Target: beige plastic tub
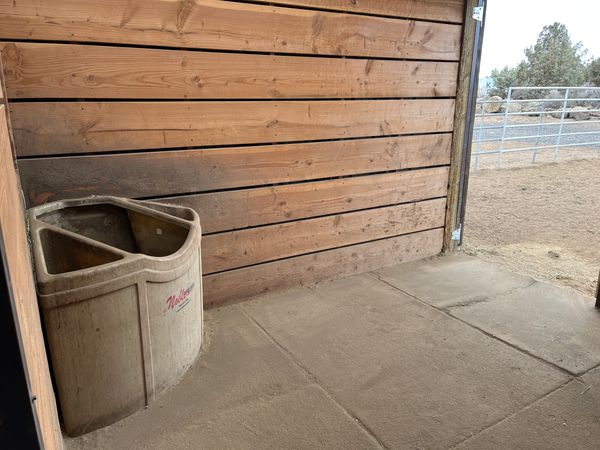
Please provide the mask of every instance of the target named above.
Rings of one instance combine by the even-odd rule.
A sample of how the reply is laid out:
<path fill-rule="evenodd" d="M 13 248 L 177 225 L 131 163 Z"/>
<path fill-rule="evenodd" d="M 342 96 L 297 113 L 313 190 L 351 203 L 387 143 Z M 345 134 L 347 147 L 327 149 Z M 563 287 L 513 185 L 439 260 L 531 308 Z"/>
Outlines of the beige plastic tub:
<path fill-rule="evenodd" d="M 176 383 L 195 359 L 201 347 L 203 306 L 200 261 L 200 225 L 198 215 L 188 208 L 109 197 L 91 197 L 86 199 L 57 202 L 34 208 L 28 211 L 37 279 L 37 286 L 65 430 L 72 437 L 112 423 L 151 403 L 157 394 Z"/>

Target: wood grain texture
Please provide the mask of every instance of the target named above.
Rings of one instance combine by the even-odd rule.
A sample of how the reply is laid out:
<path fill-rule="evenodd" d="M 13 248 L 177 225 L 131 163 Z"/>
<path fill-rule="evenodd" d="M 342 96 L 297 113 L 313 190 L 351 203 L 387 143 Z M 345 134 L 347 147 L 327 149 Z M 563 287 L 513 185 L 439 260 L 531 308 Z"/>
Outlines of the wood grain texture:
<path fill-rule="evenodd" d="M 44 155 L 129 150 L 241 144 L 391 135 L 415 133 L 452 131 L 454 101 L 450 99 L 429 100 L 381 100 L 325 101 L 185 102 L 50 102 L 12 103 L 11 111 L 17 156 Z"/>
<path fill-rule="evenodd" d="M 21 43 L 0 44 L 3 53 L 8 96 L 12 99 L 32 98 L 201 99 L 353 98 L 422 97 L 452 97 L 456 94 L 457 63 L 328 58 L 242 54 L 80 45 Z"/>
<path fill-rule="evenodd" d="M 464 0 L 283 0 L 265 1 L 177 0 L 0 0 L 0 38 L 3 42 L 10 99 L 21 100 L 11 104 L 15 144 L 29 205 L 99 193 L 141 198 L 149 197 L 193 207 L 200 213 L 207 243 L 205 269 L 216 274 L 206 276 L 208 304 L 240 299 L 261 292 L 375 268 L 402 260 L 439 253 L 447 192 L 450 148 L 464 12 Z M 388 239 L 414 230 L 416 234 Z M 426 228 L 436 228 L 436 232 L 417 232 Z"/>
<path fill-rule="evenodd" d="M 76 198 L 85 195 L 112 195 L 136 198 L 256 186 L 295 181 L 301 181 L 449 164 L 451 134 L 434 134 L 340 141 L 192 150 L 147 152 L 101 155 L 21 159 L 18 163 L 26 199 L 31 206 L 67 198 Z"/>
<path fill-rule="evenodd" d="M 270 292 L 288 288 L 313 284 L 320 281 L 347 276 L 439 254 L 442 246 L 443 229 L 437 229 L 320 252 L 211 275 L 203 277 L 204 294 L 204 303 L 206 308 L 221 306 L 228 303 L 237 302 Z"/>
<path fill-rule="evenodd" d="M 0 39 L 25 39 L 129 44 L 172 47 L 331 55 L 342 55 L 420 59 L 449 60 L 458 61 L 461 27 L 456 25 L 362 16 L 212 0 L 176 1 L 154 0 L 14 0 L 0 0 Z M 431 2 L 419 1 L 417 5 L 421 7 Z M 413 2 L 392 2 L 399 4 Z"/>
<path fill-rule="evenodd" d="M 274 0 L 254 0 L 258 3 L 281 4 L 286 5 L 305 6 L 340 11 L 357 12 L 371 14 L 377 14 L 389 16 L 404 17 L 451 22 L 458 23 L 462 23 L 463 19 L 464 0 Z"/>
<path fill-rule="evenodd" d="M 62 449 L 62 437 L 59 424 L 55 397 L 52 386 L 39 313 L 29 250 L 19 183 L 13 160 L 4 105 L 0 106 L 0 230 L 5 247 L 7 262 L 7 269 L 15 302 L 16 326 L 21 338 L 25 369 L 32 395 L 36 397 L 34 411 L 37 417 L 44 446 L 49 449 Z M 3 297 L 2 301 L 9 301 Z"/>
<path fill-rule="evenodd" d="M 200 214 L 203 232 L 210 233 L 301 219 L 415 201 L 447 196 L 448 167 L 439 167 L 381 174 L 285 185 L 165 198 L 159 201 L 191 207 Z"/>
<path fill-rule="evenodd" d="M 348 245 L 435 228 L 443 227 L 446 199 L 442 198 L 426 201 L 353 212 L 262 227 L 210 235 L 202 239 L 202 265 L 204 274 L 227 270 Z"/>
<path fill-rule="evenodd" d="M 448 203 L 446 215 L 446 229 L 443 250 L 447 252 L 456 250 L 459 241 L 452 241 L 452 234 L 459 226 L 459 206 L 461 190 L 462 166 L 465 157 L 470 159 L 470 155 L 464 155 L 465 139 L 471 138 L 465 135 L 471 74 L 474 55 L 475 35 L 477 22 L 470 17 L 470 12 L 478 4 L 478 0 L 466 0 L 466 17 L 462 45 L 462 55 L 460 64 L 454 123 L 456 130 L 453 134 L 451 157 L 451 166 L 449 178 L 449 184 Z M 468 170 L 465 175 L 468 186 Z"/>

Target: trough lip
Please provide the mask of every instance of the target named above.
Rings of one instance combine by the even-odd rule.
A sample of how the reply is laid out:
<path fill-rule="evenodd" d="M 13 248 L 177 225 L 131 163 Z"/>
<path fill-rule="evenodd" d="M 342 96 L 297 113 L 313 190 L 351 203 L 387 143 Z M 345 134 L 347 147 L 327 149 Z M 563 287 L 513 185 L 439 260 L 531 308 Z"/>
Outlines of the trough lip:
<path fill-rule="evenodd" d="M 111 196 L 92 196 L 84 198 L 61 200 L 29 209 L 27 215 L 32 244 L 32 251 L 35 264 L 36 286 L 40 296 L 55 294 L 68 290 L 83 288 L 135 275 L 144 272 L 164 278 L 166 272 L 171 271 L 182 265 L 187 266 L 197 251 L 196 247 L 199 241 L 201 232 L 198 214 L 193 209 L 176 205 L 134 200 Z M 43 221 L 40 216 L 65 208 L 102 204 L 107 204 L 138 212 L 186 227 L 188 232 L 183 244 L 173 253 L 163 256 L 151 256 L 146 254 L 129 252 Z M 111 253 L 119 257 L 116 261 L 78 270 L 54 274 L 49 273 L 41 244 L 41 234 L 45 229 Z M 191 216 L 189 220 L 162 211 L 171 208 L 184 211 Z"/>

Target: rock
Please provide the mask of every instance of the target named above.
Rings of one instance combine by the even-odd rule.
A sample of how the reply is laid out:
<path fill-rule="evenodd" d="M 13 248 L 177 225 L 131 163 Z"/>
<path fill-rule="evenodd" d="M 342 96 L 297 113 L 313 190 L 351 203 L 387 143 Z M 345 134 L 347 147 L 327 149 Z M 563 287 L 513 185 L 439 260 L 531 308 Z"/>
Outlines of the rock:
<path fill-rule="evenodd" d="M 553 259 L 558 259 L 560 258 L 560 254 L 557 252 L 551 250 L 547 252 L 548 256 Z"/>
<path fill-rule="evenodd" d="M 530 102 L 525 102 L 520 105 L 522 105 L 521 110 L 524 112 L 534 112 L 541 111 L 542 107 L 542 102 L 538 101 L 528 101 Z"/>
<path fill-rule="evenodd" d="M 588 112 L 587 108 L 581 106 L 578 106 L 571 108 L 568 113 L 568 117 L 578 121 L 590 120 L 591 116 L 590 112 Z"/>
<path fill-rule="evenodd" d="M 512 103 L 512 102 L 508 104 L 508 112 L 511 113 L 518 113 L 522 111 L 522 108 L 521 103 Z M 506 108 L 506 103 L 502 103 L 504 104 L 501 104 L 499 112 L 505 112 Z"/>
<path fill-rule="evenodd" d="M 534 100 L 530 100 L 532 101 L 526 102 L 521 104 L 521 111 L 529 113 L 528 116 L 533 116 L 538 117 L 542 114 L 546 116 L 548 112 L 557 108 L 551 108 L 547 102 L 545 102 Z"/>
<path fill-rule="evenodd" d="M 562 280 L 568 280 L 572 279 L 572 277 L 568 275 L 562 274 L 557 274 L 555 277 L 555 279 Z"/>
<path fill-rule="evenodd" d="M 492 96 L 487 100 L 493 103 L 487 103 L 485 107 L 485 112 L 488 113 L 495 113 L 499 112 L 503 104 L 503 100 L 501 97 L 497 96 Z"/>

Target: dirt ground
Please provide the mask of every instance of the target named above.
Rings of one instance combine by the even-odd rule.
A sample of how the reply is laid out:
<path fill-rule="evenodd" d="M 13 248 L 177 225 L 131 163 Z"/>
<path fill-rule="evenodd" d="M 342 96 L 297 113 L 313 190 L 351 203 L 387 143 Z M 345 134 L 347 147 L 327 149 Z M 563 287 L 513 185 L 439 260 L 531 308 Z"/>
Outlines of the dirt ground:
<path fill-rule="evenodd" d="M 535 165 L 558 163 L 571 160 L 592 159 L 596 159 L 600 158 L 600 151 L 593 150 L 588 148 L 566 147 L 560 149 L 555 162 L 554 157 L 554 153 L 552 149 L 548 149 L 541 151 L 536 154 Z M 532 151 L 506 153 L 502 156 L 501 169 L 507 168 L 522 167 L 531 165 L 533 153 Z M 479 155 L 477 162 L 477 170 L 475 170 L 475 157 L 473 157 L 471 167 L 472 173 L 484 169 L 498 169 L 498 154 Z M 519 146 L 529 145 L 533 145 L 533 142 L 526 142 L 520 141 Z M 515 144 L 509 144 L 508 149 Z"/>
<path fill-rule="evenodd" d="M 581 160 L 569 160 L 556 163 L 538 164 L 525 167 L 479 170 L 471 173 L 463 249 L 468 253 L 532 277 L 570 286 L 590 296 L 594 296 L 600 268 L 600 157 Z"/>

